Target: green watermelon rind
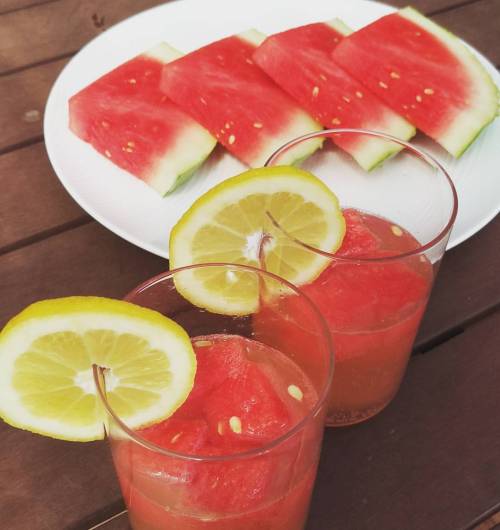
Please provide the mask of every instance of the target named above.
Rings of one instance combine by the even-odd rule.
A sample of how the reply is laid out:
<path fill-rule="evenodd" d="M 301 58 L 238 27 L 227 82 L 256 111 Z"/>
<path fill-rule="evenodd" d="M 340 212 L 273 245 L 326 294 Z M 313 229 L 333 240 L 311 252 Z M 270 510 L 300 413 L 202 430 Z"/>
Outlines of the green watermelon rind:
<path fill-rule="evenodd" d="M 479 103 L 478 107 L 482 109 L 481 116 L 476 108 L 466 110 L 460 114 L 440 136 L 437 141 L 454 157 L 459 158 L 475 140 L 484 128 L 496 118 L 499 112 L 499 90 L 489 74 L 472 51 L 457 37 L 449 31 L 426 17 L 413 8 L 407 7 L 398 12 L 400 16 L 404 17 L 433 35 L 457 58 L 469 73 L 469 77 L 477 88 L 479 94 L 476 98 Z M 467 126 L 467 120 L 471 121 L 472 117 L 472 125 Z"/>
<path fill-rule="evenodd" d="M 335 18 L 324 22 L 324 24 L 330 27 L 336 31 L 337 32 L 344 36 L 347 36 L 353 33 L 353 30 L 348 26 L 340 19 L 339 18 Z"/>

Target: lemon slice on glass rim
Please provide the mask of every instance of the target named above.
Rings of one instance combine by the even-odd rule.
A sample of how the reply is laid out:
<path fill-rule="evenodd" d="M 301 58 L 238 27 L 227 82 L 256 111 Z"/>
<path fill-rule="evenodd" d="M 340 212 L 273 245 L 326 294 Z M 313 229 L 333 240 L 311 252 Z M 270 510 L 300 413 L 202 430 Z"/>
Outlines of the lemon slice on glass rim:
<path fill-rule="evenodd" d="M 188 335 L 179 325 L 157 312 L 122 301 L 96 297 L 70 297 L 37 302 L 26 308 L 9 322 L 0 334 L 0 416 L 8 423 L 16 427 L 59 439 L 85 441 L 104 438 L 103 421 L 105 417 L 93 380 L 92 364 L 106 367 L 106 389 L 109 405 L 130 428 L 137 428 L 151 424 L 170 416 L 186 399 L 193 386 L 196 367 L 196 358 Z"/>
<path fill-rule="evenodd" d="M 192 264 L 207 263 L 228 263 L 249 265 L 263 268 L 299 286 L 315 279 L 328 264 L 329 259 L 298 244 L 296 240 L 318 249 L 332 253 L 341 245 L 345 232 L 345 222 L 336 195 L 319 179 L 310 173 L 292 166 L 276 166 L 249 170 L 222 182 L 197 199 L 183 215 L 171 231 L 169 246 L 170 265 L 172 269 Z M 229 314 L 249 314 L 257 309 L 259 298 L 259 285 L 255 277 L 235 270 L 229 274 L 210 268 L 177 275 L 175 280 L 176 288 L 191 302 L 210 311 Z M 231 292 L 230 299 L 219 294 Z"/>

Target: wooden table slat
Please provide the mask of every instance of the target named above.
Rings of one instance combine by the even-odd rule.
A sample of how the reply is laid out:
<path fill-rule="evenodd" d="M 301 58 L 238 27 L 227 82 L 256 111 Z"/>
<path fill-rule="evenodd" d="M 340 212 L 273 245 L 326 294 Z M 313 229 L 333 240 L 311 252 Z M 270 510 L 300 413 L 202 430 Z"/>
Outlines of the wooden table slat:
<path fill-rule="evenodd" d="M 0 186 L 3 191 L 0 195 L 0 252 L 6 247 L 13 245 L 20 240 L 31 238 L 37 234 L 42 234 L 64 225 L 70 225 L 79 220 L 91 219 L 68 194 L 54 174 L 47 157 L 43 143 L 40 143 L 12 152 L 0 157 Z"/>
<path fill-rule="evenodd" d="M 64 59 L 25 70 L 0 78 L 0 101 L 2 101 L 2 111 L 0 115 L 0 151 L 17 144 L 21 144 L 33 138 L 40 137 L 43 133 L 43 117 L 46 101 L 52 86 L 68 59 Z"/>
<path fill-rule="evenodd" d="M 27 9 L 17 11 L 0 16 L 0 23 L 2 27 L 0 34 L 0 73 L 48 60 L 69 53 L 74 53 L 94 37 L 119 21 L 148 8 L 164 3 L 164 0 L 115 0 L 111 2 L 103 2 L 99 0 L 60 0 L 53 3 L 43 4 Z"/>

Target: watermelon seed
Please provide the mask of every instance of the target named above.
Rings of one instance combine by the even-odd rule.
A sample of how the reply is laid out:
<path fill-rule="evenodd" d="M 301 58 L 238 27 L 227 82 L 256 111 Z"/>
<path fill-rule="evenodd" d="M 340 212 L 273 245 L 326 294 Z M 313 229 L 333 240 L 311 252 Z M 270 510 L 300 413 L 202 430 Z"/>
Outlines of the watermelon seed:
<path fill-rule="evenodd" d="M 401 228 L 395 225 L 392 225 L 391 228 L 391 230 L 395 236 L 400 237 L 403 235 L 403 232 Z"/>
<path fill-rule="evenodd" d="M 229 137 L 228 142 L 230 145 L 234 144 L 234 143 L 236 139 L 234 135 L 232 133 Z"/>
<path fill-rule="evenodd" d="M 336 44 L 337 43 L 339 42 L 339 38 L 338 37 L 334 37 L 333 40 Z"/>
<path fill-rule="evenodd" d="M 327 77 L 323 74 L 319 74 L 321 75 L 319 76 L 322 80 L 327 81 Z"/>
<path fill-rule="evenodd" d="M 225 128 L 228 129 L 230 128 L 230 125 L 227 121 L 225 124 Z"/>
<path fill-rule="evenodd" d="M 246 62 L 249 64 L 254 64 L 252 60 L 248 58 L 246 58 Z"/>
<path fill-rule="evenodd" d="M 345 102 L 350 103 L 351 99 L 350 98 L 346 96 L 342 96 L 342 98 Z"/>
<path fill-rule="evenodd" d="M 127 81 L 131 84 L 135 84 L 137 83 L 136 79 L 132 78 Z"/>
<path fill-rule="evenodd" d="M 255 122 L 253 125 L 254 127 L 259 129 L 263 127 L 263 124 L 259 122 Z"/>
<path fill-rule="evenodd" d="M 434 94 L 434 90 L 431 88 L 425 88 L 424 91 L 425 94 L 430 95 Z"/>
<path fill-rule="evenodd" d="M 289 395 L 298 401 L 302 401 L 303 399 L 303 393 L 299 387 L 295 385 L 289 385 L 287 389 Z"/>
<path fill-rule="evenodd" d="M 332 120 L 332 124 L 337 125 L 339 125 L 341 122 L 342 121 L 338 118 L 333 118 Z"/>
<path fill-rule="evenodd" d="M 109 158 L 111 158 L 112 157 L 110 152 L 109 150 L 105 150 L 105 155 Z"/>
<path fill-rule="evenodd" d="M 200 102 L 205 105 L 207 105 L 207 104 L 206 100 L 202 97 L 200 97 Z"/>
<path fill-rule="evenodd" d="M 417 96 L 416 94 L 416 98 L 415 98 L 417 102 L 422 102 L 422 96 L 418 94 Z"/>
<path fill-rule="evenodd" d="M 342 111 L 342 106 L 338 105 L 340 106 L 337 106 L 337 110 Z"/>
<path fill-rule="evenodd" d="M 409 108 L 408 105 L 404 104 L 402 105 L 403 109 L 408 109 Z"/>
<path fill-rule="evenodd" d="M 385 89 L 389 88 L 387 87 L 389 86 L 385 83 L 381 81 L 379 81 L 379 86 Z"/>
<path fill-rule="evenodd" d="M 103 127 L 104 128 L 109 128 L 109 124 L 110 126 L 109 122 L 105 121 L 102 121 L 101 124 Z"/>
<path fill-rule="evenodd" d="M 412 109 L 416 109 L 416 105 L 415 104 L 411 104 L 410 106 Z"/>
<path fill-rule="evenodd" d="M 199 340 L 194 342 L 194 346 L 199 347 L 212 346 L 212 341 L 204 340 Z"/>
<path fill-rule="evenodd" d="M 219 421 L 217 426 L 217 430 L 218 434 L 222 436 L 224 432 L 224 425 L 222 421 Z"/>
<path fill-rule="evenodd" d="M 357 97 L 361 99 L 362 97 L 363 99 L 363 93 L 360 91 L 356 91 L 356 93 L 355 93 Z"/>
<path fill-rule="evenodd" d="M 421 36 L 421 32 L 418 31 L 416 32 L 415 33 L 416 36 Z"/>
<path fill-rule="evenodd" d="M 171 442 L 172 444 L 176 442 L 179 438 L 181 436 L 182 432 L 180 432 L 178 433 L 171 438 Z"/>
<path fill-rule="evenodd" d="M 313 97 L 317 97 L 319 93 L 319 88 L 318 86 L 314 86 L 312 92 Z"/>
<path fill-rule="evenodd" d="M 423 255 L 420 256 L 420 261 L 425 263 L 427 260 L 425 256 Z"/>
<path fill-rule="evenodd" d="M 132 141 L 128 141 L 127 144 L 130 147 L 135 147 L 135 142 Z"/>
<path fill-rule="evenodd" d="M 240 418 L 236 416 L 232 416 L 229 420 L 229 424 L 232 431 L 237 434 L 241 434 L 242 430 L 242 426 Z"/>
<path fill-rule="evenodd" d="M 399 79 L 400 77 L 400 76 L 396 71 L 395 73 L 394 71 L 390 73 L 390 77 L 394 79 Z"/>

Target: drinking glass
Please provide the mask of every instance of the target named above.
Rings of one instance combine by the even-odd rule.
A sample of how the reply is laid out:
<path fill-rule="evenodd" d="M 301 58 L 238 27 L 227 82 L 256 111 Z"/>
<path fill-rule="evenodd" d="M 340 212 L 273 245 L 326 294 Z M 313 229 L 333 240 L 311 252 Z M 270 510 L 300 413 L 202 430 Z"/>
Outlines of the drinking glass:
<path fill-rule="evenodd" d="M 300 165 L 324 181 L 337 194 L 346 222 L 346 235 L 340 249 L 332 253 L 325 249 L 317 249 L 295 239 L 295 244 L 327 258 L 327 267 L 315 280 L 301 288 L 317 305 L 328 323 L 335 351 L 335 372 L 328 401 L 327 424 L 333 426 L 349 425 L 366 420 L 381 411 L 395 396 L 402 380 L 415 337 L 457 213 L 457 196 L 452 180 L 439 162 L 421 149 L 381 133 L 358 129 L 332 129 L 306 135 L 291 141 L 276 151 L 267 162 L 267 166 L 280 165 L 281 158 L 292 146 L 322 137 L 326 140 L 322 149 Z M 309 347 L 306 337 L 307 319 L 295 317 L 301 323 L 300 338 L 284 328 L 285 320 L 281 314 L 269 312 L 258 324 L 259 334 L 270 344 L 283 351 L 290 347 L 306 352 Z M 369 172 L 365 171 L 344 151 L 334 147 L 335 142 L 351 150 L 361 147 L 365 150 L 384 148 L 387 154 L 399 153 Z M 291 299 L 288 307 L 283 301 L 281 311 L 301 313 Z M 275 221 L 274 229 L 285 232 Z"/>
<path fill-rule="evenodd" d="M 125 300 L 160 312 L 180 324 L 190 336 L 197 356 L 198 369 L 193 392 L 201 392 L 203 386 L 214 386 L 198 400 L 199 406 L 187 413 L 182 406 L 175 414 L 179 436 L 184 434 L 183 427 L 210 423 L 213 413 L 204 409 L 223 383 L 219 380 L 220 370 L 204 371 L 204 380 L 198 379 L 202 364 L 215 360 L 224 371 L 231 362 L 234 394 L 227 390 L 217 397 L 221 414 L 240 398 L 240 388 L 246 388 L 258 400 L 264 395 L 279 396 L 279 403 L 262 402 L 262 424 L 251 426 L 254 431 L 269 429 L 264 443 L 234 452 L 234 445 L 239 447 L 238 434 L 245 425 L 244 416 L 234 430 L 232 450 L 210 445 L 184 452 L 168 449 L 154 443 L 141 431 L 126 425 L 106 399 L 105 382 L 98 369 L 94 367 L 94 377 L 102 403 L 106 411 L 106 433 L 133 530 L 196 530 L 200 529 L 245 530 L 264 528 L 271 530 L 299 530 L 304 527 L 319 456 L 325 418 L 326 402 L 333 371 L 333 356 L 328 328 L 314 304 L 293 285 L 274 275 L 248 266 L 225 264 L 201 264 L 170 271 L 146 281 L 127 295 Z M 281 352 L 269 347 L 253 328 L 256 315 L 265 310 L 274 310 L 284 298 L 297 301 L 309 324 L 307 336 L 315 357 L 314 363 L 300 351 L 291 349 Z M 244 283 L 255 296 L 255 308 L 251 314 L 232 315 L 223 309 L 233 303 L 237 295 L 233 289 L 216 291 L 210 308 L 199 307 L 186 298 L 185 286 L 193 279 L 192 274 L 203 281 L 223 277 L 240 285 Z M 245 371 L 238 372 L 237 360 L 203 357 L 203 347 L 221 344 L 243 346 Z M 270 406 L 278 408 L 287 426 L 272 434 L 267 423 L 275 421 Z M 290 329 L 298 326 L 294 314 L 284 314 Z M 191 432 L 191 447 L 197 447 L 197 437 Z M 259 371 L 259 379 L 254 381 L 255 370 Z M 244 406 L 252 406 L 252 398 Z M 262 382 L 262 373 L 269 377 Z"/>

